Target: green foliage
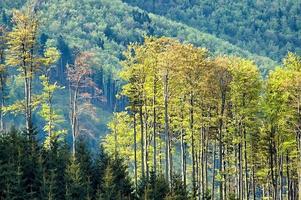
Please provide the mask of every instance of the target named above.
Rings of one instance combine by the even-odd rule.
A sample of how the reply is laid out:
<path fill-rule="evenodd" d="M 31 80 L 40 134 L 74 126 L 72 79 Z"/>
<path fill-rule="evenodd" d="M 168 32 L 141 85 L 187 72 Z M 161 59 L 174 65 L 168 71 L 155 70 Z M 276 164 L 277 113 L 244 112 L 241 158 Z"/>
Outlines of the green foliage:
<path fill-rule="evenodd" d="M 149 180 L 145 179 L 141 179 L 138 186 L 138 195 L 139 199 L 153 199 L 164 200 L 166 196 L 167 196 L 169 191 L 169 187 L 165 177 L 161 174 L 159 175 L 154 174 L 156 173 L 151 172 Z"/>
<path fill-rule="evenodd" d="M 125 199 L 125 200 L 133 198 L 131 181 L 127 171 L 127 168 L 122 159 L 117 156 L 117 157 L 108 160 L 107 162 L 107 166 L 103 168 L 102 177 L 102 185 L 99 189 L 99 194 L 98 198 L 102 200 L 121 200 Z"/>
<path fill-rule="evenodd" d="M 59 199 L 96 199 L 98 190 L 103 199 L 133 199 L 131 182 L 127 173 L 127 169 L 121 158 L 112 158 L 100 150 L 102 159 L 97 162 L 83 142 L 78 143 L 76 158 L 70 153 L 67 146 L 57 142 L 53 144 L 51 149 L 45 148 L 45 146 L 37 142 L 35 138 L 30 138 L 25 134 L 13 129 L 8 133 L 0 135 L 0 198 L 3 199 Z M 110 192 L 112 196 L 110 198 L 106 198 Z"/>
<path fill-rule="evenodd" d="M 123 0 L 131 5 L 140 7 L 140 8 L 186 24 L 200 30 L 214 35 L 229 42 L 259 55 L 266 56 L 279 61 L 285 56 L 288 50 L 301 53 L 300 44 L 300 26 L 301 18 L 299 14 L 300 10 L 298 2 L 290 1 L 290 2 L 278 0 L 273 2 L 266 0 L 260 1 L 253 1 L 227 2 L 220 0 L 213 2 L 209 0 L 201 1 L 189 1 L 185 0 L 173 1 L 159 1 L 137 0 Z"/>

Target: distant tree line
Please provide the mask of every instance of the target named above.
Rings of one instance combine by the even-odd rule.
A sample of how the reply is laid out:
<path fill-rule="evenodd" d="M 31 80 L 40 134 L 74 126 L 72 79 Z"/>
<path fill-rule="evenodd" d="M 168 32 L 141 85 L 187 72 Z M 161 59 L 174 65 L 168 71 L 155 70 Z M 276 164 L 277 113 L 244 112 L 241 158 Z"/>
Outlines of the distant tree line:
<path fill-rule="evenodd" d="M 290 51 L 301 53 L 301 42 L 300 37 L 301 29 L 300 2 L 296 1 L 287 1 L 277 0 L 273 1 L 265 0 L 261 1 L 249 0 L 245 0 L 237 2 L 220 0 L 214 2 L 209 0 L 202 1 L 190 0 L 164 0 L 160 1 L 152 0 L 123 0 L 131 5 L 137 6 L 150 12 L 168 17 L 172 19 L 189 25 L 228 41 L 240 47 L 262 56 L 267 56 L 275 60 L 279 61 Z"/>

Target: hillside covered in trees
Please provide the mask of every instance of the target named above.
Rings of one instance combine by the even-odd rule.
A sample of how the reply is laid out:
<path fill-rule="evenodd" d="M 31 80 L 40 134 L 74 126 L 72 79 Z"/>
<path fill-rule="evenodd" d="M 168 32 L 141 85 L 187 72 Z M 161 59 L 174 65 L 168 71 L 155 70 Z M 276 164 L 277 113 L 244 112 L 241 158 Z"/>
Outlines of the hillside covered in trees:
<path fill-rule="evenodd" d="M 227 2 L 226 7 L 220 8 L 222 1 L 212 3 L 205 1 L 142 1 L 72 0 L 68 1 L 52 0 L 4 1 L 0 3 L 0 199 L 80 199 L 124 200 L 129 199 L 178 200 L 193 199 L 246 200 L 253 199 L 294 200 L 301 199 L 301 59 L 298 47 L 298 3 L 258 1 Z M 278 22 L 290 22 L 288 26 L 275 26 L 273 18 Z M 231 20 L 239 25 L 237 30 L 230 26 Z M 266 8 L 269 12 L 262 14 L 261 10 Z M 278 13 L 268 15 L 276 9 Z"/>
<path fill-rule="evenodd" d="M 301 7 L 299 1 L 293 1 L 277 0 L 273 1 L 267 0 L 257 1 L 253 0 L 233 1 L 226 1 L 222 0 L 214 1 L 207 0 L 203 1 L 191 0 L 179 0 L 175 1 L 171 0 L 154 1 L 144 0 L 123 0 L 131 5 L 139 7 L 153 13 L 158 14 L 177 21 L 182 22 L 201 31 L 212 34 L 242 48 L 259 55 L 266 56 L 278 61 L 290 51 L 301 53 L 301 41 L 300 37 L 301 31 L 301 15 L 300 17 Z"/>

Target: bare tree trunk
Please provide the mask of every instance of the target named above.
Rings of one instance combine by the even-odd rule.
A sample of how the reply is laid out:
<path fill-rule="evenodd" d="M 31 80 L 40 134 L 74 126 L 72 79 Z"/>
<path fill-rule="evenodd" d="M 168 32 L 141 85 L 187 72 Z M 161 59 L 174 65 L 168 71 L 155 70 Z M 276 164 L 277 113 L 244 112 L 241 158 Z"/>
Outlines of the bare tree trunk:
<path fill-rule="evenodd" d="M 221 106 L 220 116 L 219 123 L 219 173 L 222 173 L 223 169 L 223 132 L 222 134 L 223 128 L 223 120 L 225 108 L 226 98 L 226 92 L 224 91 L 222 91 Z M 220 184 L 220 200 L 223 200 L 223 182 L 221 179 Z"/>
<path fill-rule="evenodd" d="M 212 177 L 212 184 L 211 199 L 214 200 L 215 198 L 215 177 L 216 175 L 215 170 L 216 166 L 215 162 L 216 156 L 216 140 L 214 139 L 213 154 L 213 162 Z"/>
<path fill-rule="evenodd" d="M 243 174 L 242 159 L 242 148 L 241 141 L 238 145 L 238 164 L 239 168 L 238 166 L 239 172 L 239 199 L 243 199 Z"/>
<path fill-rule="evenodd" d="M 190 121 L 191 139 L 191 147 L 192 165 L 192 193 L 194 199 L 196 196 L 196 177 L 195 154 L 195 147 L 194 130 L 194 118 L 193 99 L 193 95 L 191 92 L 190 97 Z"/>
<path fill-rule="evenodd" d="M 0 129 L 1 133 L 3 131 L 5 127 L 4 128 L 3 109 L 5 105 L 5 93 L 4 88 L 5 86 L 4 75 L 1 74 L 0 76 L 1 86 L 1 103 L 0 118 Z"/>
<path fill-rule="evenodd" d="M 299 134 L 299 142 L 298 140 L 299 145 L 298 143 L 299 149 L 299 154 L 298 158 L 299 156 L 298 165 L 298 200 L 301 200 L 301 151 L 300 153 L 301 149 L 301 134 Z"/>
<path fill-rule="evenodd" d="M 169 126 L 168 107 L 168 73 L 166 70 L 164 77 L 164 115 L 165 131 L 164 129 L 165 135 L 165 148 L 166 146 L 165 152 L 166 156 L 165 161 L 166 166 L 165 167 L 166 178 L 169 184 L 171 184 L 171 180 L 170 167 L 171 163 L 170 162 L 170 139 Z"/>
<path fill-rule="evenodd" d="M 298 142 L 297 140 L 298 146 L 298 162 L 297 160 L 298 164 L 297 172 L 298 174 L 298 200 L 301 200 L 301 135 L 300 131 L 298 131 L 297 138 Z M 299 110 L 299 114 L 300 116 L 300 112 Z M 299 118 L 300 120 L 300 117 Z"/>
<path fill-rule="evenodd" d="M 183 110 L 181 113 L 181 127 L 182 125 L 181 130 L 181 169 L 182 181 L 184 185 L 185 189 L 186 189 L 186 146 L 184 136 L 185 138 L 183 124 L 184 117 L 183 114 Z"/>
<path fill-rule="evenodd" d="M 134 174 L 135 184 L 135 188 L 136 190 L 134 191 L 137 191 L 137 181 L 138 183 L 137 179 L 138 181 L 137 174 L 137 137 L 136 122 L 136 113 L 133 114 L 134 122 Z"/>
<path fill-rule="evenodd" d="M 200 168 L 201 158 L 201 151 L 200 140 L 198 143 L 198 148 L 196 154 L 196 166 L 197 182 L 197 195 L 199 200 L 201 199 L 201 172 Z"/>
<path fill-rule="evenodd" d="M 144 150 L 145 146 L 144 141 L 144 131 L 143 116 L 142 105 L 139 106 L 139 110 L 140 126 L 141 142 L 141 169 L 142 177 L 145 178 L 145 168 L 144 163 L 145 165 L 144 160 L 145 162 L 144 157 Z"/>
<path fill-rule="evenodd" d="M 254 163 L 253 161 L 252 172 L 252 184 L 253 196 L 253 200 L 256 200 L 256 186 L 255 183 L 256 185 L 255 180 L 255 168 Z"/>
<path fill-rule="evenodd" d="M 224 171 L 223 176 L 223 199 L 227 199 L 227 181 L 226 166 L 226 161 L 225 156 L 224 156 L 223 163 L 223 173 Z M 223 155 L 226 155 L 227 155 L 227 146 L 224 146 L 223 151 Z"/>
<path fill-rule="evenodd" d="M 154 166 L 153 168 L 155 176 L 156 178 L 157 170 L 157 152 L 156 135 L 156 117 L 157 119 L 156 112 L 156 95 L 157 91 L 156 84 L 156 79 L 154 79 L 153 88 L 153 149 L 154 147 L 153 152 L 153 166 Z"/>
<path fill-rule="evenodd" d="M 71 86 L 69 84 L 70 100 L 71 111 L 70 117 L 72 136 L 72 152 L 73 156 L 75 156 L 76 150 L 75 151 L 76 145 L 76 139 L 78 132 L 77 128 L 78 126 L 77 110 L 78 92 L 79 86 L 77 86 L 74 92 L 74 94 L 72 94 Z"/>
<path fill-rule="evenodd" d="M 30 95 L 31 97 L 30 90 L 30 81 L 28 77 L 27 79 L 28 74 L 26 72 L 25 75 L 25 84 L 24 88 L 25 100 L 25 115 L 26 127 L 26 131 L 29 136 L 31 129 L 31 111 L 30 113 L 31 105 L 30 107 L 31 102 L 30 102 L 31 100 Z"/>
<path fill-rule="evenodd" d="M 149 174 L 148 159 L 148 149 L 149 145 L 148 136 L 149 135 L 148 132 L 148 111 L 146 105 L 146 98 L 145 100 L 145 111 L 144 118 L 145 116 L 144 123 L 145 130 L 144 133 L 145 133 L 144 136 L 144 146 L 145 144 L 144 151 L 144 162 L 146 178 L 148 179 L 149 178 Z"/>
<path fill-rule="evenodd" d="M 276 150 L 275 143 L 273 140 L 273 138 L 275 134 L 275 128 L 272 127 L 270 134 L 271 134 L 270 137 L 269 151 L 270 157 L 270 163 L 271 177 L 273 190 L 272 195 L 274 200 L 277 200 L 278 198 L 277 175 L 278 177 L 276 170 L 277 172 L 277 154 Z"/>
<path fill-rule="evenodd" d="M 291 200 L 290 191 L 291 191 L 290 188 L 290 182 L 291 184 L 290 176 L 289 161 L 289 155 L 287 150 L 286 159 L 286 171 L 287 187 L 287 199 L 290 200 Z"/>
<path fill-rule="evenodd" d="M 208 187 L 208 153 L 209 143 L 209 139 L 210 138 L 206 137 L 206 142 L 205 157 L 205 191 L 207 195 Z"/>
<path fill-rule="evenodd" d="M 205 166 L 204 168 L 205 160 L 204 156 L 205 152 L 204 154 L 205 149 L 204 151 L 205 145 L 205 129 L 206 128 L 202 127 L 202 133 L 201 131 L 202 136 L 202 140 L 201 143 L 202 141 L 201 150 L 201 157 L 200 161 L 201 159 L 200 165 L 201 163 L 201 189 L 202 199 L 204 199 L 204 198 L 205 188 L 204 190 L 205 184 L 204 180 L 205 178 Z"/>
<path fill-rule="evenodd" d="M 247 152 L 247 148 L 246 133 L 245 127 L 243 128 L 244 140 L 244 153 L 245 169 L 245 199 L 249 199 L 249 189 L 248 185 L 249 181 L 248 180 L 248 165 Z"/>
<path fill-rule="evenodd" d="M 279 173 L 280 181 L 279 179 L 280 184 L 279 193 L 279 200 L 283 200 L 283 156 L 281 153 L 280 158 L 279 169 Z"/>

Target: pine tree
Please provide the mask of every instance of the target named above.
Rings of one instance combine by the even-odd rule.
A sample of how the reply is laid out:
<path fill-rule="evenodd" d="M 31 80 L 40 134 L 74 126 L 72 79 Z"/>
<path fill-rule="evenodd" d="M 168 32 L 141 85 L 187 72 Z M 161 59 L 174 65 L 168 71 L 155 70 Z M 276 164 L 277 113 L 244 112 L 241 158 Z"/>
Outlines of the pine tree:
<path fill-rule="evenodd" d="M 65 198 L 68 200 L 85 199 L 86 195 L 86 189 L 85 185 L 84 178 L 82 175 L 80 167 L 80 164 L 76 158 L 77 157 L 71 156 L 69 163 L 66 169 L 66 191 Z"/>

